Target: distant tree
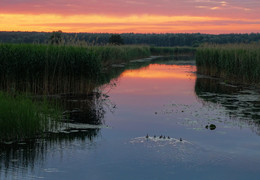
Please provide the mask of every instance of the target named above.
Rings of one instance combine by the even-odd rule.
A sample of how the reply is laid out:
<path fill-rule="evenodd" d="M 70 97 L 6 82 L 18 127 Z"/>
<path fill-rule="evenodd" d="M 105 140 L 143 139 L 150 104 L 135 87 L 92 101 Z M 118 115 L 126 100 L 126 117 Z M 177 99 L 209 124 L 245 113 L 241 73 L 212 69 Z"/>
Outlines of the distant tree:
<path fill-rule="evenodd" d="M 50 39 L 50 43 L 53 44 L 61 44 L 62 40 L 62 31 L 60 30 L 58 31 L 53 31 L 51 34 Z"/>
<path fill-rule="evenodd" d="M 111 35 L 109 39 L 109 43 L 111 44 L 120 45 L 124 44 L 124 42 L 121 36 L 119 35 Z"/>
<path fill-rule="evenodd" d="M 200 33 L 192 34 L 175 34 L 171 33 L 163 34 L 144 34 L 124 33 L 119 35 L 115 35 L 107 33 L 77 33 L 77 40 L 86 42 L 90 44 L 99 45 L 107 44 L 108 42 L 112 44 L 145 44 L 153 46 L 192 46 L 196 47 L 204 43 L 224 44 L 227 43 L 243 43 L 260 42 L 260 33 L 240 34 L 222 34 L 218 35 L 206 34 L 198 34 Z M 0 31 L 0 43 L 43 43 L 60 44 L 64 41 L 69 42 L 76 37 L 76 33 L 64 33 L 61 31 L 55 31 L 51 33 L 41 32 L 6 32 Z"/>

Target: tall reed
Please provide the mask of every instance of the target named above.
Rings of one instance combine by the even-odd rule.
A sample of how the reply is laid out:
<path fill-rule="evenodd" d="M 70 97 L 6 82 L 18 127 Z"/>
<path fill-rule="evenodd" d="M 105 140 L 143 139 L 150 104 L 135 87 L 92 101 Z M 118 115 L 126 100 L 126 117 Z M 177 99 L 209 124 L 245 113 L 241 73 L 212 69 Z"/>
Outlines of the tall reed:
<path fill-rule="evenodd" d="M 11 95 L 7 93 L 0 91 L 0 141 L 18 140 L 19 141 L 28 138 L 33 138 L 42 135 L 43 132 L 48 131 L 54 130 L 58 128 L 58 122 L 62 115 L 60 110 L 55 106 L 51 106 L 46 100 L 41 102 L 36 102 L 27 96 L 23 95 Z"/>
<path fill-rule="evenodd" d="M 196 53 L 196 59 L 197 69 L 199 73 L 220 77 L 229 78 L 236 80 L 247 82 L 259 82 L 260 76 L 260 44 L 228 44 L 224 45 L 205 45 L 199 48 Z"/>
<path fill-rule="evenodd" d="M 104 67 L 116 63 L 128 62 L 130 60 L 150 56 L 150 48 L 147 46 L 81 46 L 55 45 L 20 44 L 0 44 L 0 88 L 9 92 L 27 92 L 35 94 L 77 93 L 90 94 L 98 85 L 102 85 L 101 81 L 108 81 L 109 77 L 104 75 Z M 55 129 L 57 124 L 56 121 L 61 113 L 57 110 L 49 105 L 48 101 L 39 102 L 33 101 L 29 96 L 15 95 L 5 93 L 0 91 L 0 141 L 13 140 L 19 140 L 40 135 L 45 131 L 49 131 Z"/>
<path fill-rule="evenodd" d="M 93 81 L 97 81 L 104 67 L 116 63 L 127 62 L 130 60 L 150 56 L 150 50 L 148 46 L 81 46 L 49 45 L 27 44 L 0 44 L 0 79 L 2 87 L 10 88 L 14 86 L 12 82 L 13 82 L 17 85 L 25 82 L 29 82 L 31 86 L 29 89 L 43 89 L 42 92 L 47 93 L 56 93 L 52 90 L 59 89 L 55 86 L 64 86 L 64 89 L 70 89 L 70 85 L 73 86 L 78 80 L 83 78 L 85 82 L 90 81 L 86 84 L 93 84 Z M 37 87 L 33 87 L 36 83 Z"/>
<path fill-rule="evenodd" d="M 154 55 L 195 55 L 196 49 L 197 48 L 189 47 L 151 47 L 150 50 L 151 50 L 151 54 Z"/>

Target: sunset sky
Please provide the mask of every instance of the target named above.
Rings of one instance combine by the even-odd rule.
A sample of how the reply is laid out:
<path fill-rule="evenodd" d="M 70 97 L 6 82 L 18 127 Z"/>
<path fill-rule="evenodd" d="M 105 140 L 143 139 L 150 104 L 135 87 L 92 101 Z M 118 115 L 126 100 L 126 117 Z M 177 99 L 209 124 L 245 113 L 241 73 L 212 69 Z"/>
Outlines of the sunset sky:
<path fill-rule="evenodd" d="M 208 33 L 212 34 L 229 33 L 243 33 L 260 32 L 260 0 L 227 0 L 223 1 L 211 0 L 0 0 L 0 31 L 52 31 L 61 30 L 64 32 L 93 32 L 124 33 L 130 32 L 139 33 Z"/>

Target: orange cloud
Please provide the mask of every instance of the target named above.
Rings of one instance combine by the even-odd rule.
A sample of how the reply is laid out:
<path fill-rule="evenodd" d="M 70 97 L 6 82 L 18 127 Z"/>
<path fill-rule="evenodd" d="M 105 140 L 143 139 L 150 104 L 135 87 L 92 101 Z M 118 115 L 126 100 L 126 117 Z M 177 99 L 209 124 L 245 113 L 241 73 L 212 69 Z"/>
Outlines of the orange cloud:
<path fill-rule="evenodd" d="M 226 0 L 222 1 L 212 0 L 159 0 L 130 0 L 65 0 L 46 0 L 42 1 L 30 0 L 0 0 L 0 31 L 48 31 L 61 30 L 65 32 L 98 32 L 121 33 L 129 32 L 142 33 L 191 33 L 195 32 L 208 33 L 247 33 L 260 31 L 259 15 L 260 9 L 260 0 Z"/>
<path fill-rule="evenodd" d="M 233 32 L 260 32 L 260 19 L 240 19 L 217 17 L 193 16 L 174 16 L 152 15 L 142 14 L 144 15 L 132 15 L 120 17 L 118 16 L 92 15 L 71 15 L 43 14 L 39 15 L 19 14 L 0 14 L 0 31 L 48 31 L 61 30 L 65 32 L 96 32 L 123 33 L 127 32 L 144 33 L 165 33 L 188 32 L 224 33 Z"/>

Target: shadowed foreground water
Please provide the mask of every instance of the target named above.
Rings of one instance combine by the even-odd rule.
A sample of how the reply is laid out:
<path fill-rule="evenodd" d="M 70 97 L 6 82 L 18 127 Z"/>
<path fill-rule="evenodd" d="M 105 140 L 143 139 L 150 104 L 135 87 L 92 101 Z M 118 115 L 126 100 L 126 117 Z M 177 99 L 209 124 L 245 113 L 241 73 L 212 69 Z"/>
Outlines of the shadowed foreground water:
<path fill-rule="evenodd" d="M 108 86 L 101 88 L 106 94 L 102 109 L 102 116 L 96 116 L 102 118 L 102 126 L 95 126 L 90 129 L 75 130 L 70 133 L 57 134 L 47 139 L 34 141 L 26 144 L 19 144 L 14 147 L 5 147 L 0 153 L 0 179 L 117 179 L 259 179 L 260 171 L 260 139 L 259 135 L 260 109 L 260 94 L 255 89 L 225 84 L 220 80 L 202 76 L 197 77 L 194 62 L 167 61 L 167 63 L 154 63 L 139 69 L 126 70 Z M 208 127 L 213 123 L 217 128 L 211 131 Z"/>

